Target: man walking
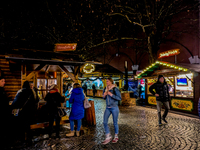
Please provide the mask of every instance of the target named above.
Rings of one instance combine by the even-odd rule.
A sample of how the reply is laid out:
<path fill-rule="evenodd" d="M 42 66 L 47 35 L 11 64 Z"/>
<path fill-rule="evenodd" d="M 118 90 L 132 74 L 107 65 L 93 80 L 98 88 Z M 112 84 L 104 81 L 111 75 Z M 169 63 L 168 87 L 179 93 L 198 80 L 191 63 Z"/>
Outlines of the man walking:
<path fill-rule="evenodd" d="M 152 94 L 156 96 L 157 107 L 158 117 L 159 125 L 162 125 L 161 119 L 163 120 L 166 124 L 167 123 L 166 118 L 167 115 L 170 108 L 169 103 L 170 98 L 168 85 L 167 84 L 163 75 L 159 75 L 158 78 L 157 82 L 150 86 L 149 90 Z M 161 116 L 161 112 L 162 104 L 164 105 L 165 109 L 165 111 L 162 117 L 162 119 Z"/>

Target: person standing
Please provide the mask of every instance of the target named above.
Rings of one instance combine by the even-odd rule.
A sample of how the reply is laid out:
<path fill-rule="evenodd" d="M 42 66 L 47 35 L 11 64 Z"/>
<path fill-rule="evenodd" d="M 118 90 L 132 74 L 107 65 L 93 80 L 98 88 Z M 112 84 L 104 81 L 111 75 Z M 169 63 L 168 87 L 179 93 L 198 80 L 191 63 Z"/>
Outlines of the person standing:
<path fill-rule="evenodd" d="M 97 90 L 96 89 L 96 88 L 95 84 L 92 85 L 93 92 L 93 96 L 94 98 Z"/>
<path fill-rule="evenodd" d="M 68 134 L 65 135 L 68 137 L 74 136 L 74 121 L 77 120 L 77 128 L 76 135 L 79 136 L 80 136 L 80 131 L 82 122 L 81 119 L 84 118 L 84 102 L 85 96 L 83 92 L 83 90 L 80 85 L 79 83 L 75 83 L 73 86 L 73 88 L 71 96 L 69 100 L 69 103 L 72 103 L 72 107 L 69 118 L 70 122 L 70 126 L 71 132 Z"/>
<path fill-rule="evenodd" d="M 0 96 L 1 104 L 0 115 L 2 123 L 1 124 L 1 130 L 5 130 L 1 132 L 1 139 L 2 137 L 1 143 L 1 147 L 4 149 L 9 148 L 9 146 L 8 142 L 10 139 L 9 135 L 10 136 L 11 136 L 9 132 L 10 131 L 9 127 L 11 122 L 10 123 L 11 115 L 11 110 L 9 104 L 9 100 L 5 91 L 4 90 L 5 82 L 5 78 L 2 76 L 0 76 Z"/>
<path fill-rule="evenodd" d="M 85 82 L 82 87 L 86 96 L 87 96 L 87 86 Z"/>
<path fill-rule="evenodd" d="M 112 140 L 112 143 L 117 143 L 119 139 L 118 136 L 119 131 L 118 122 L 118 118 L 119 112 L 118 103 L 121 99 L 121 94 L 119 90 L 114 83 L 113 79 L 112 78 L 108 78 L 106 81 L 107 86 L 106 87 L 103 91 L 103 97 L 106 101 L 106 108 L 104 114 L 104 118 L 103 122 L 106 135 L 106 139 L 102 142 L 102 144 L 106 144 L 110 142 Z M 113 140 L 112 139 L 112 135 L 111 137 L 110 131 L 108 126 L 108 122 L 109 116 L 112 114 L 114 125 L 115 132 L 115 136 Z"/>
<path fill-rule="evenodd" d="M 27 81 L 26 80 L 23 84 L 22 89 L 18 91 L 16 95 L 12 104 L 12 108 L 15 109 L 22 109 L 19 113 L 18 115 L 20 124 L 19 126 L 20 130 L 18 131 L 22 131 L 23 135 L 22 134 L 23 141 L 24 139 L 27 144 L 31 144 L 32 142 L 32 136 L 30 126 L 33 122 L 32 121 L 34 117 L 35 113 L 35 107 L 34 107 L 37 103 L 36 99 L 35 98 L 32 90 L 30 87 L 30 83 Z M 27 136 L 24 135 L 27 134 Z"/>
<path fill-rule="evenodd" d="M 30 82 L 30 87 L 33 92 L 34 97 L 36 101 L 36 105 L 35 106 L 37 110 L 39 106 L 38 105 L 39 100 L 38 93 L 38 89 L 34 87 L 34 83 L 32 82 Z"/>
<path fill-rule="evenodd" d="M 152 94 L 156 96 L 157 108 L 158 115 L 158 119 L 159 125 L 162 125 L 162 123 L 161 119 L 165 122 L 166 123 L 168 123 L 166 119 L 168 112 L 170 108 L 169 103 L 170 98 L 168 85 L 167 84 L 163 75 L 159 75 L 158 78 L 157 82 L 150 86 L 149 90 Z M 164 113 L 162 117 L 162 119 L 161 116 L 161 112 L 162 104 L 164 105 L 165 109 Z"/>
<path fill-rule="evenodd" d="M 61 96 L 61 95 L 58 91 L 58 86 L 54 84 L 52 85 L 51 85 L 50 89 L 48 90 L 50 90 L 47 94 L 44 100 L 47 102 L 46 104 L 49 116 L 49 139 L 51 139 L 52 132 L 53 128 L 54 118 L 56 121 L 56 138 L 58 139 L 60 138 L 59 134 L 60 130 L 60 122 L 61 118 L 58 113 L 58 107 L 61 107 L 61 102 L 62 104 L 65 100 L 65 98 Z"/>

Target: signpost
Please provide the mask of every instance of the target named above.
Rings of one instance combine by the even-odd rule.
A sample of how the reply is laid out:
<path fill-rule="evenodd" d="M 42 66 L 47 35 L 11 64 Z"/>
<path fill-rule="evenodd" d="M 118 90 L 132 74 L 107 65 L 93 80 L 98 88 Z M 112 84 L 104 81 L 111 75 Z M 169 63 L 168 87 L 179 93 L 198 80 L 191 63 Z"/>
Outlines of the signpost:
<path fill-rule="evenodd" d="M 55 52 L 66 51 L 75 51 L 77 46 L 77 43 L 57 43 L 59 44 L 55 44 L 55 49 L 54 50 Z"/>
<path fill-rule="evenodd" d="M 165 51 L 160 53 L 158 58 L 162 58 L 161 59 L 166 57 L 175 56 L 175 63 L 177 63 L 177 56 L 180 52 L 180 49 L 173 49 L 171 50 Z"/>

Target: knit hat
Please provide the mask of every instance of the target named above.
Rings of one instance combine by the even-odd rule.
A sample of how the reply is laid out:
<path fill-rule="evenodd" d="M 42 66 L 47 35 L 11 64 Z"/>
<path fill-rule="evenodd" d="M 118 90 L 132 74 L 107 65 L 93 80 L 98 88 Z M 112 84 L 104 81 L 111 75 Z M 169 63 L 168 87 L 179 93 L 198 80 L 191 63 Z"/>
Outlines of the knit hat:
<path fill-rule="evenodd" d="M 161 82 L 159 80 L 162 76 L 164 79 L 164 83 L 166 83 L 165 79 L 163 75 L 159 75 L 158 78 L 157 82 Z"/>
<path fill-rule="evenodd" d="M 58 89 L 58 86 L 56 84 L 52 84 L 49 89 L 50 90 L 54 90 Z"/>
<path fill-rule="evenodd" d="M 158 81 L 161 77 L 165 78 L 164 77 L 163 75 L 159 75 L 158 77 Z"/>

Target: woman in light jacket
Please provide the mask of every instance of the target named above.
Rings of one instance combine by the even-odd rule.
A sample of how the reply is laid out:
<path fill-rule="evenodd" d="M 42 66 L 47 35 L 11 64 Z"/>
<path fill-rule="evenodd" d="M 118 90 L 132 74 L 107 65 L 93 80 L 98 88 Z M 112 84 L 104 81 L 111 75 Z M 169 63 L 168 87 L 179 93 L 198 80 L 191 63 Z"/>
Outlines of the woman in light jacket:
<path fill-rule="evenodd" d="M 118 118 L 119 112 L 118 103 L 121 99 L 121 94 L 119 90 L 114 83 L 113 79 L 112 78 L 108 78 L 106 81 L 107 86 L 106 87 L 103 92 L 103 98 L 106 99 L 106 109 L 104 113 L 104 119 L 103 121 L 104 127 L 106 134 L 106 138 L 102 143 L 102 144 L 106 144 L 110 142 L 112 140 L 113 143 L 117 143 L 118 139 L 119 128 L 118 125 Z M 114 123 L 115 135 L 113 141 L 110 132 L 108 125 L 108 121 L 109 117 L 112 113 Z"/>

